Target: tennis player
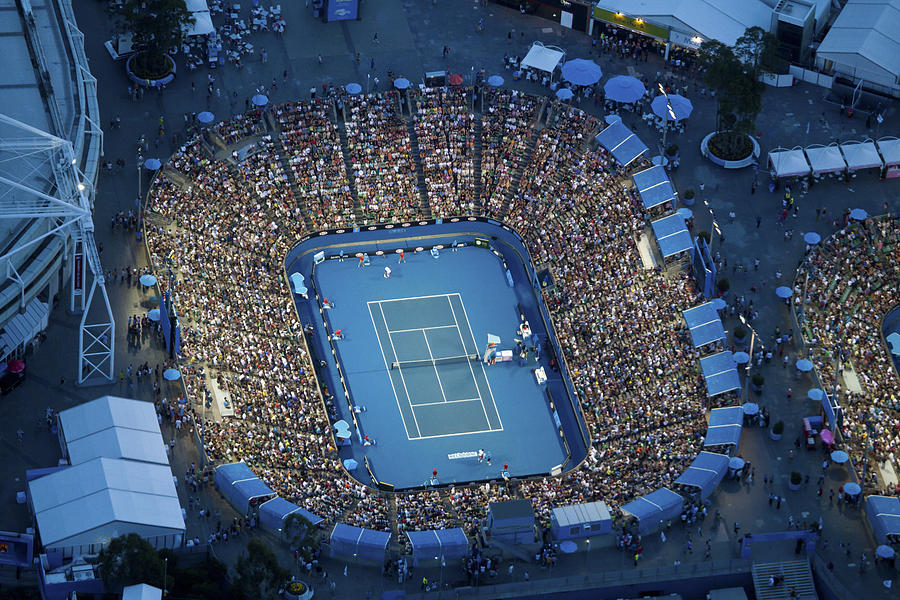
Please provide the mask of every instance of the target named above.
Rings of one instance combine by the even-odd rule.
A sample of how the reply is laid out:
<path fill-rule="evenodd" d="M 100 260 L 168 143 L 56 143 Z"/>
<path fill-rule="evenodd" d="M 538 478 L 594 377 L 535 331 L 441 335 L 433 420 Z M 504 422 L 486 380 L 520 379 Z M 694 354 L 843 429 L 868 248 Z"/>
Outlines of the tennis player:
<path fill-rule="evenodd" d="M 389 279 L 391 276 L 391 271 L 390 267 L 386 266 L 384 269 L 384 277 L 385 279 Z"/>

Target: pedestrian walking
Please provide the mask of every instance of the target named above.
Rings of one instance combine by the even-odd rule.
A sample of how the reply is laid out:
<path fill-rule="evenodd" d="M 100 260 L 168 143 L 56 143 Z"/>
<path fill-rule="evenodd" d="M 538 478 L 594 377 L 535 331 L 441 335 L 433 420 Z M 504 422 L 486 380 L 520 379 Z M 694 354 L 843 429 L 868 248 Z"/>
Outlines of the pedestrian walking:
<path fill-rule="evenodd" d="M 760 228 L 761 223 L 762 219 L 760 216 L 757 216 L 756 219 L 756 227 L 759 228 Z"/>
<path fill-rule="evenodd" d="M 378 34 L 379 33 L 375 32 L 373 38 L 373 42 L 374 44 L 378 44 L 380 43 L 379 41 Z"/>

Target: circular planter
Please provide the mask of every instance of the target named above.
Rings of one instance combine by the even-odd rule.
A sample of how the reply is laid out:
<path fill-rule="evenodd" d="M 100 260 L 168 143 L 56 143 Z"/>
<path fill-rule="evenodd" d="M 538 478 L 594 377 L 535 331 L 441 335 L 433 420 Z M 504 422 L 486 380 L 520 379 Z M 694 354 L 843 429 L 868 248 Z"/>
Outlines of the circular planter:
<path fill-rule="evenodd" d="M 310 600 L 313 596 L 313 592 L 308 585 L 302 582 L 295 581 L 290 583 L 282 593 L 283 597 L 287 600 Z M 300 584 L 292 590 L 291 587 L 294 584 Z"/>
<path fill-rule="evenodd" d="M 724 160 L 712 154 L 709 149 L 709 141 L 717 132 L 711 132 L 704 137 L 700 145 L 701 154 L 711 162 L 725 169 L 739 169 L 749 166 L 758 160 L 761 151 L 758 143 L 754 137 L 747 135 L 746 136 L 752 143 L 752 150 L 751 154 L 744 158 L 739 160 Z"/>
<path fill-rule="evenodd" d="M 774 441 L 778 441 L 782 439 L 783 434 L 777 434 L 773 432 L 774 431 L 770 429 L 769 434 L 770 438 Z"/>
<path fill-rule="evenodd" d="M 137 85 L 145 87 L 160 87 L 165 86 L 172 82 L 176 75 L 176 65 L 172 57 L 166 54 L 166 59 L 169 64 L 169 70 L 164 76 L 154 79 L 143 78 L 136 75 L 132 69 L 132 64 L 137 55 L 132 55 L 126 62 L 126 72 L 130 80 Z"/>
<path fill-rule="evenodd" d="M 747 340 L 747 336 L 739 337 L 733 335 L 733 341 L 735 345 L 742 348 L 746 346 Z"/>
<path fill-rule="evenodd" d="M 802 484 L 800 483 L 795 484 L 795 483 L 789 481 L 788 484 L 788 488 L 792 491 L 799 491 L 801 488 Z"/>
<path fill-rule="evenodd" d="M 758 395 L 761 395 L 763 390 L 762 386 L 758 386 L 752 383 L 751 382 L 751 387 L 752 391 Z"/>
<path fill-rule="evenodd" d="M 689 198 L 685 197 L 682 197 L 680 202 L 686 206 L 693 206 L 695 203 L 696 198 L 694 197 Z"/>

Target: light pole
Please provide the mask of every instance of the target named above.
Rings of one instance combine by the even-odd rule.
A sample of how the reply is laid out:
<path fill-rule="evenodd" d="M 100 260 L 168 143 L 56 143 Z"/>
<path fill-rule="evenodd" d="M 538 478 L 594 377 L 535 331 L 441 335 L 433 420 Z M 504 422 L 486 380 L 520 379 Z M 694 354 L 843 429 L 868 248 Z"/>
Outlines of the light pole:
<path fill-rule="evenodd" d="M 707 208 L 710 213 L 712 220 L 710 227 L 709 234 L 709 248 L 710 254 L 712 257 L 712 252 L 713 234 L 721 235 L 721 230 L 718 224 L 713 210 L 710 204 L 707 199 L 703 199 L 703 203 Z"/>
<path fill-rule="evenodd" d="M 586 542 L 586 553 L 585 566 L 588 567 L 589 565 L 589 556 L 591 545 L 591 541 L 589 538 L 585 540 Z"/>
<path fill-rule="evenodd" d="M 742 404 L 746 402 L 746 394 L 749 383 L 750 370 L 753 360 L 753 349 L 757 335 L 754 328 L 748 322 L 743 315 L 739 315 L 740 320 L 751 332 L 751 342 L 749 352 L 749 359 L 745 367 L 745 379 L 741 397 L 742 401 Z M 760 344 L 763 350 L 765 350 L 764 346 Z"/>
<path fill-rule="evenodd" d="M 665 153 L 669 116 L 673 120 L 677 120 L 668 95 L 662 85 L 663 84 L 658 84 L 659 91 L 666 99 L 667 114 L 664 117 L 664 126 L 662 142 L 662 146 L 660 149 L 660 156 L 664 167 L 665 165 Z"/>

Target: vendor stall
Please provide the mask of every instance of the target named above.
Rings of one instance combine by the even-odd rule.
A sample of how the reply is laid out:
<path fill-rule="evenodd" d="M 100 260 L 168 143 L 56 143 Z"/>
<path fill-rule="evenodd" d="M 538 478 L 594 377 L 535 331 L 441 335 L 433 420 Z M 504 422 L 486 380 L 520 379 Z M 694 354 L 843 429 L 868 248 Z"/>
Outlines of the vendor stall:
<path fill-rule="evenodd" d="M 840 150 L 847 164 L 848 171 L 854 178 L 856 171 L 871 169 L 878 169 L 879 171 L 883 168 L 884 164 L 873 140 L 867 140 L 865 141 L 848 141 L 840 144 Z"/>
<path fill-rule="evenodd" d="M 792 149 L 777 148 L 769 152 L 768 159 L 773 177 L 778 178 L 785 178 L 803 176 L 807 175 L 811 172 L 811 168 L 801 147 L 796 147 Z"/>
<path fill-rule="evenodd" d="M 803 150 L 811 167 L 813 176 L 818 178 L 826 174 L 837 174 L 847 170 L 847 165 L 836 142 L 826 146 L 815 144 L 811 145 Z"/>

